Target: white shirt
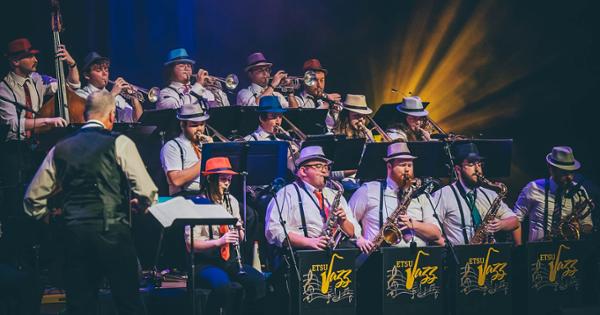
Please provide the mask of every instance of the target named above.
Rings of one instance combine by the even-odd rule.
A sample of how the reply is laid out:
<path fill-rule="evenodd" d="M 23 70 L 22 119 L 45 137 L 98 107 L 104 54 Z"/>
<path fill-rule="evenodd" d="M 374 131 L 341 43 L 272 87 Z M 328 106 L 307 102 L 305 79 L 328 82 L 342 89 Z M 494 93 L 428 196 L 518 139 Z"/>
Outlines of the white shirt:
<path fill-rule="evenodd" d="M 127 100 L 120 95 L 115 96 L 116 103 L 117 115 L 117 122 L 134 122 L 133 113 L 133 108 L 127 101 Z M 87 84 L 86 86 L 75 91 L 78 95 L 82 97 L 87 99 L 88 96 L 93 93 L 102 90 L 91 84 Z M 105 88 L 103 88 L 102 91 L 109 91 Z"/>
<path fill-rule="evenodd" d="M 228 99 L 228 94 L 223 91 L 224 90 L 216 89 L 205 89 L 205 91 L 202 95 L 202 97 L 206 99 L 208 104 L 210 108 L 217 107 L 231 106 L 230 105 L 230 103 Z"/>
<path fill-rule="evenodd" d="M 271 199 L 266 211 L 265 234 L 266 238 L 269 243 L 281 247 L 285 239 L 285 234 L 280 222 L 280 217 L 278 207 L 280 207 L 283 219 L 286 223 L 286 228 L 288 232 L 292 232 L 304 236 L 304 234 L 300 212 L 300 206 L 297 192 L 293 183 L 285 186 L 278 192 L 275 199 Z M 318 203 L 317 197 L 312 192 L 316 189 L 308 183 L 303 182 L 307 191 L 312 195 L 308 195 L 302 187 L 297 187 L 299 192 L 303 207 L 306 221 L 307 234 L 309 238 L 315 238 L 321 236 L 324 230 L 324 222 L 316 203 Z M 360 226 L 354 217 L 343 195 L 340 200 L 340 206 L 345 212 L 348 220 L 353 224 L 355 235 L 361 235 L 361 230 Z M 327 208 L 334 201 L 336 192 L 326 186 L 322 191 L 325 204 Z"/>
<path fill-rule="evenodd" d="M 193 148 L 190 140 L 186 138 L 182 132 L 178 137 L 167 142 L 163 147 L 160 154 L 162 166 L 166 175 L 170 171 L 187 169 L 193 166 L 199 160 Z M 184 184 L 182 187 L 176 186 L 169 182 L 169 194 L 172 195 L 181 191 L 200 191 L 200 174 L 191 181 Z M 182 163 L 182 152 L 183 154 L 183 166 Z"/>
<path fill-rule="evenodd" d="M 273 134 L 270 133 L 266 131 L 259 125 L 257 129 L 252 133 L 251 134 L 244 137 L 244 141 L 277 141 L 277 139 L 273 139 Z"/>
<path fill-rule="evenodd" d="M 236 102 L 238 106 L 258 106 L 256 101 L 256 97 L 260 96 L 265 88 L 262 87 L 257 84 L 253 83 L 247 88 L 240 90 L 237 95 L 237 102 Z M 285 108 L 289 107 L 288 100 L 280 93 L 274 91 L 272 95 L 277 96 L 282 107 Z"/>
<path fill-rule="evenodd" d="M 15 100 L 24 105 L 26 104 L 26 95 L 24 89 L 25 80 L 27 82 L 29 89 L 32 107 L 33 111 L 37 111 L 41 109 L 44 95 L 52 95 L 58 90 L 58 83 L 54 78 L 34 72 L 25 78 L 10 71 L 4 78 L 5 83 L 0 81 L 0 95 L 10 100 Z M 20 132 L 20 139 L 25 139 L 25 123 L 26 111 L 21 111 L 19 118 L 14 104 L 0 100 L 0 124 L 8 127 L 8 131 L 5 139 L 0 140 L 15 140 L 19 139 L 18 134 Z M 78 89 L 81 84 L 73 84 L 67 81 L 68 86 L 74 89 Z"/>
<path fill-rule="evenodd" d="M 198 225 L 194 227 L 194 241 L 199 240 L 205 241 L 210 239 L 209 226 L 207 225 Z M 229 194 L 232 211 L 232 215 L 239 220 L 241 220 L 239 203 L 237 199 L 233 196 Z M 219 232 L 219 225 L 211 225 L 213 237 L 213 239 L 217 239 L 223 236 Z M 190 240 L 190 225 L 185 226 L 185 230 L 184 235 L 185 235 L 185 239 L 189 244 Z M 227 210 L 226 204 L 221 205 Z"/>
<path fill-rule="evenodd" d="M 548 204 L 548 213 L 547 220 L 544 224 L 545 200 L 545 191 L 546 179 L 538 179 L 527 184 L 522 190 L 515 204 L 514 211 L 517 215 L 521 223 L 525 217 L 529 216 L 529 241 L 538 241 L 543 239 L 545 235 L 545 229 L 550 230 L 552 223 L 558 186 L 553 179 L 549 179 Z M 582 185 L 580 193 L 574 194 L 572 199 L 563 195 L 561 206 L 561 219 L 571 214 L 573 210 L 573 205 L 590 196 Z M 591 215 L 583 219 L 581 223 L 591 225 L 593 224 Z M 574 181 L 573 185 L 578 185 Z"/>
<path fill-rule="evenodd" d="M 465 243 L 462 231 L 462 224 L 460 210 L 457 200 L 452 190 L 451 185 L 455 189 L 462 207 L 465 223 L 465 230 L 469 241 L 471 239 L 475 231 L 470 208 L 465 200 L 461 196 L 457 184 L 458 181 L 450 185 L 445 186 L 433 194 L 433 204 L 443 225 L 449 241 L 455 245 L 463 245 Z M 480 187 L 475 189 L 475 203 L 482 220 L 483 220 L 493 202 L 497 196 L 496 192 L 486 188 Z M 496 217 L 500 219 L 504 219 L 516 216 L 508 206 L 502 201 Z M 472 191 L 461 183 L 466 193 Z"/>
<path fill-rule="evenodd" d="M 372 241 L 378 234 L 380 230 L 380 225 L 379 214 L 380 208 L 381 182 L 377 181 L 372 181 L 364 184 L 352 195 L 349 204 L 357 221 L 361 223 L 364 238 Z M 433 209 L 430 202 L 424 193 L 416 198 L 412 199 L 407 210 L 408 217 L 426 223 L 434 224 L 439 230 L 439 225 L 433 214 Z M 383 223 L 387 220 L 388 216 L 394 212 L 398 205 L 398 186 L 392 179 L 386 178 L 386 186 L 383 195 L 383 212 L 382 210 Z M 415 235 L 415 241 L 418 246 L 426 246 L 428 242 Z M 410 241 L 407 242 L 403 239 L 397 246 L 402 247 L 406 247 L 410 246 Z"/>
<path fill-rule="evenodd" d="M 190 91 L 186 92 L 186 88 L 184 84 L 177 82 L 171 82 L 168 87 L 161 89 L 156 106 L 156 109 L 176 109 L 182 106 L 184 101 L 183 96 L 187 94 L 194 94 L 199 95 L 203 98 L 209 103 L 212 101 L 214 102 L 214 95 L 197 82 L 190 86 Z"/>

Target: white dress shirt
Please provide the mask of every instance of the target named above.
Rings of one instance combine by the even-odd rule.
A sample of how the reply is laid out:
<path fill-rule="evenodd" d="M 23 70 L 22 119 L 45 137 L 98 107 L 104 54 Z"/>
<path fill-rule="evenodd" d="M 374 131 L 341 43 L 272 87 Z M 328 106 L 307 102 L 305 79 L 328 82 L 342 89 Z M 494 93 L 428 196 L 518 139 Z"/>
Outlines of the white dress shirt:
<path fill-rule="evenodd" d="M 199 161 L 198 157 L 193 149 L 191 141 L 182 133 L 178 137 L 167 142 L 163 147 L 160 154 L 162 166 L 166 175 L 170 171 L 183 170 L 192 167 L 195 163 Z M 193 180 L 181 186 L 176 186 L 169 182 L 169 194 L 172 195 L 184 190 L 185 191 L 200 191 L 200 174 Z M 183 166 L 182 163 L 182 153 L 183 155 Z"/>
<path fill-rule="evenodd" d="M 381 182 L 377 181 L 372 181 L 364 184 L 352 195 L 349 204 L 357 221 L 361 223 L 364 238 L 372 241 L 378 234 L 380 230 L 380 221 L 379 214 L 380 208 Z M 439 225 L 433 214 L 433 209 L 430 202 L 424 193 L 416 198 L 412 199 L 406 212 L 410 218 L 426 223 L 434 224 L 439 230 Z M 384 224 L 390 214 L 394 212 L 398 206 L 398 199 L 397 195 L 399 190 L 398 185 L 391 179 L 387 177 L 385 189 L 383 193 L 382 214 L 383 221 L 381 224 Z M 415 235 L 415 241 L 419 247 L 426 246 L 428 242 Z M 410 239 L 408 242 L 402 239 L 400 243 L 395 246 L 406 247 L 410 246 Z"/>
<path fill-rule="evenodd" d="M 242 106 L 258 106 L 256 101 L 256 97 L 260 96 L 264 89 L 266 89 L 257 84 L 253 83 L 247 88 L 240 90 L 237 95 L 237 105 Z M 281 93 L 274 91 L 272 95 L 277 96 L 282 107 L 285 108 L 289 107 L 289 104 L 287 100 Z"/>
<path fill-rule="evenodd" d="M 183 105 L 184 101 L 183 96 L 187 94 L 195 94 L 200 96 L 205 99 L 209 103 L 215 100 L 213 94 L 209 90 L 205 89 L 202 85 L 197 82 L 190 86 L 189 87 L 190 91 L 186 91 L 186 86 L 179 82 L 171 82 L 168 87 L 161 89 L 156 106 L 156 109 L 175 109 L 179 108 Z"/>
<path fill-rule="evenodd" d="M 462 206 L 463 214 L 465 222 L 465 230 L 469 241 L 475 232 L 471 211 L 466 201 L 461 195 L 457 185 L 462 185 L 466 193 L 473 191 L 458 181 L 440 189 L 433 194 L 433 204 L 443 225 L 449 241 L 455 245 L 464 245 L 463 229 L 459 205 L 451 187 L 453 186 L 458 196 L 459 201 Z M 482 220 L 483 220 L 493 202 L 497 196 L 496 192 L 486 188 L 480 187 L 475 189 L 475 203 Z M 516 216 L 508 206 L 502 201 L 496 217 L 500 219 L 504 219 Z"/>
<path fill-rule="evenodd" d="M 135 121 L 133 117 L 133 108 L 127 101 L 127 100 L 120 95 L 115 96 L 116 103 L 117 117 L 117 122 L 122 122 L 127 123 Z M 105 91 L 110 92 L 106 88 L 100 89 L 91 84 L 87 84 L 86 86 L 75 91 L 78 95 L 82 97 L 87 99 L 88 96 L 93 93 L 99 91 Z"/>
<path fill-rule="evenodd" d="M 548 197 L 548 213 L 546 222 L 544 224 L 545 202 L 545 195 L 546 179 L 538 179 L 527 184 L 522 190 L 515 204 L 514 211 L 522 223 L 525 217 L 529 217 L 529 232 L 528 241 L 541 241 L 545 236 L 545 231 L 551 229 L 558 186 L 552 178 L 548 182 L 549 186 Z M 574 194 L 572 198 L 564 196 L 561 203 L 561 220 L 572 213 L 574 204 L 581 202 L 585 198 L 590 198 L 584 187 L 580 185 L 580 193 Z M 591 215 L 583 219 L 582 223 L 586 225 L 593 225 Z M 578 185 L 574 181 L 573 185 Z"/>
<path fill-rule="evenodd" d="M 34 72 L 27 77 L 20 76 L 11 71 L 3 78 L 4 82 L 0 81 L 0 95 L 10 100 L 14 100 L 24 105 L 26 104 L 26 97 L 24 89 L 24 85 L 27 80 L 33 110 L 36 111 L 40 110 L 43 104 L 43 97 L 47 95 L 52 95 L 58 90 L 58 83 L 54 78 Z M 15 140 L 19 139 L 18 134 L 21 134 L 20 139 L 25 139 L 25 123 L 26 111 L 21 111 L 19 118 L 17 116 L 16 106 L 0 99 L 0 124 L 8 127 L 8 131 L 5 139 L 0 140 Z M 75 90 L 79 88 L 81 84 L 74 84 L 67 81 L 67 85 L 71 88 Z M 20 129 L 18 133 L 17 128 Z"/>
<path fill-rule="evenodd" d="M 309 238 L 315 238 L 321 236 L 324 230 L 324 220 L 317 205 L 318 200 L 314 193 L 315 188 L 306 182 L 303 182 L 310 195 L 301 187 L 297 187 L 300 195 L 299 201 L 297 192 L 293 185 L 297 185 L 297 183 L 287 185 L 277 192 L 276 197 L 277 202 L 273 198 L 269 203 L 266 214 L 265 235 L 268 242 L 277 246 L 281 247 L 285 239 L 285 234 L 280 222 L 280 217 L 278 207 L 280 207 L 283 219 L 285 222 L 288 233 L 292 232 L 304 236 L 303 228 L 300 211 L 300 200 L 302 201 L 306 222 L 306 231 Z M 343 195 L 340 200 L 340 206 L 345 212 L 348 220 L 353 224 L 355 235 L 361 235 L 361 229 L 353 215 Z M 335 191 L 327 187 L 322 190 L 325 206 L 329 207 L 335 198 Z"/>

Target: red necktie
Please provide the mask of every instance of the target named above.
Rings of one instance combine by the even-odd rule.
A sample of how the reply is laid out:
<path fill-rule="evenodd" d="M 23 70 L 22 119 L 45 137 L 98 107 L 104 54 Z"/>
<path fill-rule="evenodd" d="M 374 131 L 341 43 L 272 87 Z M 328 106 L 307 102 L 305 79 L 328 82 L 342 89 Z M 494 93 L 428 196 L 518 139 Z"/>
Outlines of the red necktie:
<path fill-rule="evenodd" d="M 225 261 L 228 261 L 230 257 L 230 251 L 229 244 L 224 244 L 226 245 L 221 246 L 220 250 L 220 254 L 221 258 Z M 229 227 L 226 225 L 220 225 L 219 227 L 219 231 L 220 235 L 224 235 L 225 233 L 229 232 Z"/>
<path fill-rule="evenodd" d="M 23 86 L 25 94 L 25 104 L 27 108 L 28 109 L 32 109 L 32 103 L 31 96 L 29 88 L 29 81 L 27 78 L 24 82 Z M 26 111 L 25 116 L 26 119 L 32 119 L 33 115 L 30 111 Z M 30 138 L 31 136 L 31 130 L 26 130 L 25 132 L 26 138 Z"/>
<path fill-rule="evenodd" d="M 319 190 L 315 189 L 314 193 L 317 198 L 320 209 L 319 209 L 321 213 L 322 217 L 324 214 L 324 218 L 327 219 L 329 216 L 329 209 L 325 208 L 324 204 L 323 193 Z"/>

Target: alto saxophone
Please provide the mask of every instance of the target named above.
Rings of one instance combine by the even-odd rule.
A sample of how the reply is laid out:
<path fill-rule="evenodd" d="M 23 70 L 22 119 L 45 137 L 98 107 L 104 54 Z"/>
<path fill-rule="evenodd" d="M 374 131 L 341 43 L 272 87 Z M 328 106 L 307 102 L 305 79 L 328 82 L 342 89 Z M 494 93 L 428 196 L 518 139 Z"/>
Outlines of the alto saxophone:
<path fill-rule="evenodd" d="M 335 213 L 339 207 L 341 199 L 343 195 L 344 189 L 341 184 L 334 180 L 330 180 L 330 182 L 337 190 L 336 194 L 332 203 L 330 207 L 330 214 L 325 224 L 323 235 L 328 237 L 328 242 L 327 246 L 329 250 L 334 250 L 337 246 L 341 240 L 343 236 L 343 232 L 339 225 L 338 221 L 338 217 Z"/>
<path fill-rule="evenodd" d="M 490 223 L 495 217 L 501 205 L 502 200 L 504 199 L 508 191 L 506 185 L 500 182 L 493 182 L 489 180 L 480 174 L 476 174 L 478 181 L 481 185 L 491 189 L 497 192 L 497 196 L 492 203 L 481 223 L 476 230 L 474 234 L 469 243 L 470 244 L 478 244 L 495 243 L 495 238 L 494 240 L 493 234 L 487 232 L 487 227 Z"/>
<path fill-rule="evenodd" d="M 413 197 L 413 193 L 421 187 L 421 180 L 417 178 L 412 179 L 408 188 L 403 190 L 402 195 L 399 196 L 398 200 L 398 204 L 396 208 L 388 217 L 382 227 L 373 241 L 373 246 L 369 253 L 374 252 L 382 246 L 384 242 L 389 245 L 397 245 L 402 239 L 402 228 L 398 227 L 399 223 L 398 222 L 401 215 L 405 215 Z"/>
<path fill-rule="evenodd" d="M 581 221 L 589 215 L 591 214 L 591 210 L 595 208 L 595 203 L 591 198 L 585 197 L 583 201 L 578 202 L 574 205 L 571 213 L 566 217 L 561 219 L 557 227 L 551 230 L 550 235 L 550 239 L 569 240 L 577 240 L 581 239 Z"/>

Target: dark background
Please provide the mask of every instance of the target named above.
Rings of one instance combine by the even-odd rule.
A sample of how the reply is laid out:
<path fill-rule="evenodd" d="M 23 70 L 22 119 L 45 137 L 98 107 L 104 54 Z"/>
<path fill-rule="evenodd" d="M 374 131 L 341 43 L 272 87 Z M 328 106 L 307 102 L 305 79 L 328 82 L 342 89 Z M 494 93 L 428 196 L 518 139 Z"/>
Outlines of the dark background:
<path fill-rule="evenodd" d="M 375 109 L 382 103 L 398 101 L 410 91 L 430 101 L 431 116 L 446 129 L 466 134 L 515 139 L 512 174 L 508 180 L 512 201 L 527 181 L 546 175 L 545 156 L 554 145 L 570 145 L 583 165 L 581 173 L 596 183 L 600 179 L 595 147 L 598 80 L 600 62 L 598 31 L 600 24 L 597 1 L 362 1 L 291 1 L 269 0 L 252 1 L 134 0 L 61 1 L 65 28 L 61 38 L 80 64 L 88 51 L 95 50 L 112 58 L 111 77 L 123 76 L 130 82 L 144 87 L 162 86 L 161 69 L 168 49 L 184 46 L 201 67 L 216 75 L 239 74 L 242 88 L 248 84 L 243 71 L 247 55 L 260 49 L 275 65 L 273 70 L 284 69 L 291 74 L 300 75 L 303 61 L 316 56 L 329 71 L 327 90 L 332 92 L 366 94 L 369 105 Z M 53 74 L 49 2 L 37 0 L 3 2 L 0 42 L 4 51 L 8 41 L 20 37 L 29 37 L 35 47 L 41 50 L 39 72 Z M 391 88 L 397 88 L 401 93 L 391 93 Z"/>

